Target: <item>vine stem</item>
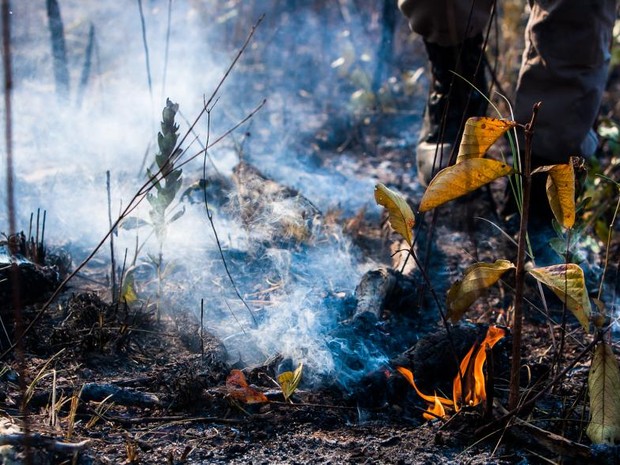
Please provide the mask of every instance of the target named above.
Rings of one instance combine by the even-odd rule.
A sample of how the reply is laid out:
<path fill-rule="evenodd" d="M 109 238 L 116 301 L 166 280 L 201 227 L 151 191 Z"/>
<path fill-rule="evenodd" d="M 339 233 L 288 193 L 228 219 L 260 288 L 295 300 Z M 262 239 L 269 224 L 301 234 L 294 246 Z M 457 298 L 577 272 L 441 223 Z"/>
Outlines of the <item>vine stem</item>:
<path fill-rule="evenodd" d="M 521 357 L 523 311 L 525 272 L 526 242 L 531 190 L 531 161 L 532 141 L 536 119 L 541 102 L 537 102 L 533 107 L 531 121 L 525 125 L 525 148 L 522 177 L 523 181 L 523 207 L 520 224 L 518 244 L 518 250 L 516 267 L 515 298 L 512 326 L 512 348 L 509 401 L 509 410 L 515 409 L 519 403 L 520 391 L 520 379 Z"/>

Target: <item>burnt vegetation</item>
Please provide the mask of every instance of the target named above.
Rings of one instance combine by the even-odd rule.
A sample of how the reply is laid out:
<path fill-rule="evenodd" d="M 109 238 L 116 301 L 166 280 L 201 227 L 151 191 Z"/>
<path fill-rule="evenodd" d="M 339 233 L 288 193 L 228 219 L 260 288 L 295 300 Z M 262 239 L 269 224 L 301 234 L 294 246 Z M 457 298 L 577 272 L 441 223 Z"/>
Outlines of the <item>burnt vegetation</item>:
<path fill-rule="evenodd" d="M 427 82 L 423 47 L 389 1 L 277 2 L 138 0 L 122 7 L 111 2 L 49 1 L 42 3 L 4 2 L 4 47 L 14 65 L 4 68 L 7 143 L 7 180 L 0 246 L 0 444 L 4 463 L 475 463 L 612 463 L 620 457 L 620 379 L 617 360 L 619 269 L 620 122 L 618 61 L 615 55 L 597 129 L 601 140 L 596 163 L 578 161 L 537 175 L 571 171 L 572 201 L 557 200 L 543 233 L 518 216 L 503 218 L 505 176 L 463 197 L 418 184 L 412 155 L 424 110 Z M 524 28 L 521 2 L 509 1 L 494 17 L 486 56 L 494 84 L 510 100 L 519 60 L 514 51 Z M 550 268 L 534 265 L 528 244 L 549 254 Z M 535 109 L 531 122 L 496 123 L 535 134 Z M 530 171 L 505 169 L 514 181 Z M 506 101 L 492 96 L 492 101 L 507 115 Z M 507 150 L 502 135 L 490 152 Z"/>

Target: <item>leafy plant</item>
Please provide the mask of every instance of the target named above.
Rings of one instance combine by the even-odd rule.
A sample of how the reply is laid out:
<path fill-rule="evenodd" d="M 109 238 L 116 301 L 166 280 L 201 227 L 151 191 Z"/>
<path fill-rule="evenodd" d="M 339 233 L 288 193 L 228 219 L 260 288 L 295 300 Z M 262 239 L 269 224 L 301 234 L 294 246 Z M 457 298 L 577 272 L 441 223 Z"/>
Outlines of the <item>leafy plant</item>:
<path fill-rule="evenodd" d="M 157 255 L 148 255 L 149 262 L 155 268 L 158 284 L 156 301 L 158 308 L 157 314 L 159 318 L 159 307 L 162 294 L 162 287 L 165 275 L 169 270 L 170 264 L 164 264 L 163 252 L 168 226 L 179 219 L 185 212 L 184 208 L 174 210 L 171 206 L 182 186 L 182 169 L 175 166 L 175 162 L 183 151 L 177 145 L 179 134 L 179 127 L 175 122 L 175 117 L 179 106 L 168 99 L 162 113 L 161 130 L 158 134 L 158 143 L 159 151 L 155 156 L 153 167 L 147 168 L 146 172 L 152 188 L 146 195 L 150 208 L 148 221 L 135 217 L 127 217 L 121 226 L 127 229 L 131 229 L 149 225 L 157 239 L 159 248 Z M 136 283 L 136 270 L 135 266 L 127 270 L 121 290 L 121 300 L 128 303 L 137 300 Z"/>
<path fill-rule="evenodd" d="M 524 278 L 527 274 L 555 293 L 575 316 L 587 334 L 592 322 L 597 330 L 593 344 L 601 340 L 607 330 L 605 318 L 594 318 L 582 268 L 577 264 L 569 262 L 576 217 L 575 165 L 580 162 L 573 156 L 568 163 L 544 166 L 532 171 L 530 167 L 531 139 L 538 109 L 535 105 L 531 122 L 524 125 L 511 121 L 485 117 L 470 118 L 466 123 L 456 163 L 439 171 L 429 184 L 420 202 L 419 211 L 426 212 L 471 192 L 503 176 L 514 176 L 513 185 L 520 185 L 518 203 L 521 207 L 521 221 L 518 238 L 518 256 L 516 264 L 500 258 L 493 263 L 478 262 L 465 270 L 463 278 L 452 285 L 447 294 L 446 313 L 440 308 L 441 317 L 449 331 L 448 319 L 456 324 L 483 292 L 498 281 L 507 271 L 515 270 L 516 278 L 514 312 L 511 324 L 513 337 L 512 368 L 510 383 L 509 408 L 512 414 L 518 413 L 521 407 L 520 391 L 521 337 Z M 613 443 L 620 440 L 620 372 L 615 356 L 606 342 L 599 342 L 594 354 L 589 380 L 591 420 L 586 432 L 594 443 Z M 539 268 L 534 263 L 525 267 L 529 200 L 532 175 L 547 175 L 546 191 L 558 234 L 564 239 L 564 263 Z M 380 184 L 375 187 L 375 200 L 389 211 L 389 221 L 393 229 L 403 237 L 411 247 L 410 253 L 419 265 L 413 250 L 413 229 L 415 219 L 407 202 L 398 194 Z M 517 164 L 513 167 L 501 161 L 483 158 L 489 147 L 512 128 L 522 128 L 525 132 L 526 149 L 522 160 L 513 152 Z M 426 395 L 426 401 L 437 404 L 437 399 Z M 553 246 L 559 251 L 560 243 L 556 240 Z"/>

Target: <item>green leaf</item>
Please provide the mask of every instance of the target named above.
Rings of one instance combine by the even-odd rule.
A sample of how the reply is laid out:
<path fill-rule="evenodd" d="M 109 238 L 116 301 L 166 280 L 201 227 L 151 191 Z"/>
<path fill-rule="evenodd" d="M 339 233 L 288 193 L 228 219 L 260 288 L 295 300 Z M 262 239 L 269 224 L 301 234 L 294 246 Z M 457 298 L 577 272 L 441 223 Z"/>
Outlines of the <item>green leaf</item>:
<path fill-rule="evenodd" d="M 588 379 L 591 419 L 586 431 L 589 438 L 596 444 L 604 444 L 613 445 L 620 442 L 620 372 L 616 358 L 612 351 L 610 346 L 603 341 L 596 347 Z"/>
<path fill-rule="evenodd" d="M 278 377 L 278 382 L 282 390 L 285 399 L 287 402 L 297 389 L 302 377 L 303 363 L 301 363 L 294 372 L 289 371 L 281 373 Z"/>
<path fill-rule="evenodd" d="M 137 217 L 125 217 L 119 225 L 119 228 L 127 230 L 137 229 L 141 227 L 150 225 L 151 224 L 147 221 Z"/>
<path fill-rule="evenodd" d="M 155 175 L 150 168 L 147 167 L 146 169 L 147 175 L 147 179 L 149 179 L 155 188 L 156 187 L 158 190 L 160 187 L 160 181 Z"/>
<path fill-rule="evenodd" d="M 572 312 L 587 332 L 589 332 L 589 321 L 591 313 L 591 307 L 586 288 L 583 270 L 577 265 L 572 263 L 536 268 L 529 270 L 530 275 L 553 291 L 566 305 Z"/>
<path fill-rule="evenodd" d="M 452 285 L 447 294 L 447 317 L 454 323 L 458 322 L 467 309 L 482 295 L 487 288 L 495 284 L 507 270 L 516 268 L 514 264 L 507 260 L 498 260 L 493 263 L 486 263 L 482 262 L 476 263 L 465 270 L 462 280 L 456 282 Z"/>
<path fill-rule="evenodd" d="M 182 217 L 184 215 L 185 211 L 185 207 L 183 205 L 183 208 L 179 210 L 173 215 L 168 220 L 168 224 L 170 224 L 176 221 Z"/>
<path fill-rule="evenodd" d="M 389 221 L 392 228 L 405 239 L 407 243 L 411 246 L 413 242 L 413 228 L 415 224 L 415 217 L 409 205 L 401 195 L 389 189 L 384 185 L 380 183 L 375 186 L 374 194 L 376 202 L 387 209 L 389 213 Z"/>

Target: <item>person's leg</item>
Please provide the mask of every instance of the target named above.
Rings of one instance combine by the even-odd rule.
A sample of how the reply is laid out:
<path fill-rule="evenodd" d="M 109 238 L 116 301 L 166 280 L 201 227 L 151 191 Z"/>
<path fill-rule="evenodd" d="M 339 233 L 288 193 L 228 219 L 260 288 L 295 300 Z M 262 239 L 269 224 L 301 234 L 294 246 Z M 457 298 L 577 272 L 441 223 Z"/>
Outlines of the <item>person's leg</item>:
<path fill-rule="evenodd" d="M 525 124 L 531 117 L 533 104 L 542 101 L 537 118 L 532 146 L 535 165 L 566 162 L 570 156 L 592 157 L 596 148 L 596 138 L 591 130 L 596 119 L 607 77 L 612 31 L 616 15 L 616 0 L 535 0 L 533 4 L 525 35 L 526 45 L 517 86 L 515 106 L 515 120 Z"/>
<path fill-rule="evenodd" d="M 413 31 L 422 35 L 431 66 L 432 78 L 423 124 L 416 150 L 416 162 L 420 181 L 426 186 L 436 171 L 447 165 L 459 139 L 463 124 L 469 116 L 482 116 L 486 110 L 486 100 L 461 78 L 473 83 L 481 92 L 486 92 L 486 85 L 482 47 L 482 32 L 488 20 L 493 0 L 399 0 L 399 7 L 408 20 Z"/>
<path fill-rule="evenodd" d="M 407 19 L 412 30 L 422 36 L 425 41 L 444 47 L 458 46 L 466 39 L 474 37 L 482 33 L 489 18 L 489 13 L 494 0 L 398 0 L 398 6 Z"/>

